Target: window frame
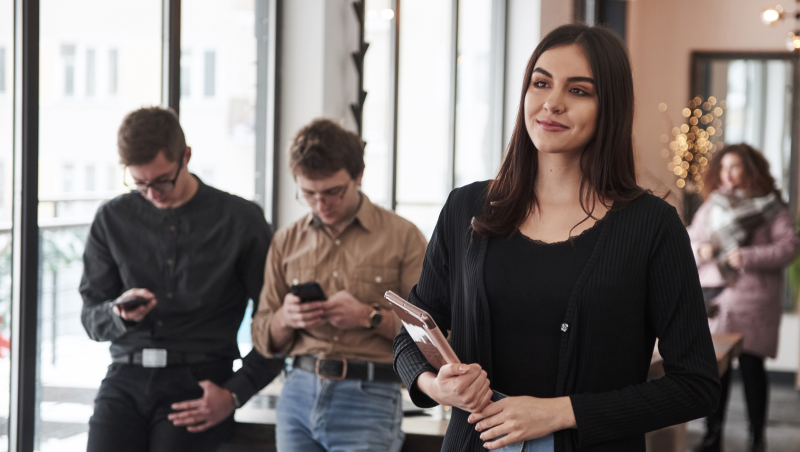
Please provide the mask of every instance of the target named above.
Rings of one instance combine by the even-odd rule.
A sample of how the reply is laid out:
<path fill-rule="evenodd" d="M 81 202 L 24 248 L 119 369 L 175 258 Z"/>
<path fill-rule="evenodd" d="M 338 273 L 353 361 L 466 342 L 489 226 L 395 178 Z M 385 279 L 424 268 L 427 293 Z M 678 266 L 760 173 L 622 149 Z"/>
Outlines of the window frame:
<path fill-rule="evenodd" d="M 13 100 L 13 156 L 12 275 L 10 397 L 8 430 L 9 452 L 31 452 L 35 449 L 37 422 L 37 381 L 39 345 L 39 267 L 42 257 L 39 244 L 41 231 L 38 221 L 39 150 L 40 0 L 13 0 L 14 32 L 13 53 L 6 51 L 6 64 L 13 64 L 12 77 L 5 90 Z M 256 201 L 264 208 L 267 220 L 275 224 L 277 209 L 277 155 L 274 151 L 278 142 L 277 109 L 280 104 L 278 94 L 280 60 L 279 55 L 280 18 L 282 0 L 256 0 L 256 18 L 259 24 L 267 22 L 266 33 L 259 35 L 258 62 L 266 58 L 263 71 L 267 82 L 259 85 L 258 97 L 264 101 L 260 105 L 259 118 L 262 124 L 257 130 L 258 142 L 256 152 L 256 193 L 264 195 Z M 162 104 L 180 113 L 180 54 L 181 0 L 162 0 Z M 109 55 L 115 54 L 113 81 L 109 86 L 109 95 L 117 95 L 119 75 L 118 47 L 109 47 Z M 98 49 L 94 49 L 96 70 Z"/>

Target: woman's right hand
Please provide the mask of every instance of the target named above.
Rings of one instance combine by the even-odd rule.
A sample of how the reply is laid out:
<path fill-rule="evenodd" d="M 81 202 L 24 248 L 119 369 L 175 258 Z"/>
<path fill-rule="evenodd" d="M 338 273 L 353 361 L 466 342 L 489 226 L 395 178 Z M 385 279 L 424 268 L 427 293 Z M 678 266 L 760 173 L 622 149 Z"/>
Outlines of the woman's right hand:
<path fill-rule="evenodd" d="M 431 372 L 425 372 L 418 377 L 417 382 L 419 389 L 441 405 L 446 405 L 455 407 L 471 413 L 481 412 L 491 401 L 492 393 L 486 371 L 478 364 L 467 365 L 468 364 L 450 364 L 443 366 L 439 371 L 438 375 Z"/>

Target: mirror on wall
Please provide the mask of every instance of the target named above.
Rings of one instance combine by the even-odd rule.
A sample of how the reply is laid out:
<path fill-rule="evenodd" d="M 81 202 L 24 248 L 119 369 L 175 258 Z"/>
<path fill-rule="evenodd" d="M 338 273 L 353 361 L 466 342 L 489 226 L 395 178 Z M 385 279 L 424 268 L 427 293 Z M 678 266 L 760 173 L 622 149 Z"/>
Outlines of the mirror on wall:
<path fill-rule="evenodd" d="M 707 99 L 713 96 L 725 112 L 719 117 L 722 130 L 722 140 L 726 145 L 746 143 L 761 151 L 770 164 L 770 171 L 793 215 L 797 216 L 798 192 L 798 113 L 797 87 L 798 83 L 798 53 L 784 52 L 694 52 L 692 56 L 691 75 L 691 96 Z M 787 270 L 784 306 L 787 311 L 793 311 L 800 292 L 800 259 Z M 684 219 L 689 222 L 702 201 L 698 194 L 686 192 L 684 196 Z"/>
<path fill-rule="evenodd" d="M 698 96 L 703 99 L 716 98 L 725 113 L 721 116 L 722 140 L 726 145 L 741 143 L 746 143 L 761 151 L 770 163 L 770 170 L 792 211 L 796 213 L 797 197 L 796 167 L 797 125 L 797 102 L 794 94 L 798 75 L 798 55 L 793 53 L 754 53 L 696 52 L 692 54 L 691 97 Z M 698 196 L 688 196 L 685 208 L 686 218 L 690 219 L 699 204 Z"/>

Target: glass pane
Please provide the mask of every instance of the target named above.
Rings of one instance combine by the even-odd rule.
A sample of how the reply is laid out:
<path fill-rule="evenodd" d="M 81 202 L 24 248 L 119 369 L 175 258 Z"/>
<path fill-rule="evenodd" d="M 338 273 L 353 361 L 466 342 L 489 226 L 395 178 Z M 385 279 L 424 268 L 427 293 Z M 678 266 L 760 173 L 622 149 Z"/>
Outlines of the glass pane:
<path fill-rule="evenodd" d="M 497 86 L 502 86 L 502 81 L 494 64 L 499 47 L 493 38 L 496 33 L 493 29 L 495 6 L 495 0 L 459 0 L 459 12 L 457 74 L 456 119 L 455 137 L 456 143 L 455 166 L 455 187 L 462 186 L 476 181 L 489 179 L 493 177 L 499 166 L 502 154 L 499 119 L 502 113 L 497 97 L 502 95 L 502 90 L 497 90 Z"/>
<path fill-rule="evenodd" d="M 394 76 L 392 60 L 392 39 L 394 16 L 393 2 L 389 0 L 366 0 L 365 41 L 370 44 L 364 62 L 364 89 L 367 93 L 363 114 L 363 138 L 366 142 L 365 155 L 366 170 L 362 183 L 362 190 L 369 196 L 371 201 L 387 208 L 391 208 L 390 190 L 391 180 L 390 172 L 392 115 L 394 91 L 391 83 Z"/>
<path fill-rule="evenodd" d="M 255 108 L 257 91 L 256 82 L 257 45 L 255 31 L 255 0 L 224 2 L 213 0 L 193 0 L 182 2 L 181 41 L 181 93 L 180 118 L 188 144 L 192 149 L 191 171 L 207 184 L 250 200 L 255 200 L 256 160 L 255 152 L 256 134 Z"/>
<path fill-rule="evenodd" d="M 94 396 L 110 362 L 109 344 L 90 341 L 80 322 L 82 303 L 78 290 L 82 269 L 82 254 L 88 227 L 100 203 L 125 191 L 116 148 L 117 130 L 125 114 L 144 105 L 160 104 L 161 76 L 161 0 L 142 0 L 135 2 L 100 0 L 41 0 L 40 186 L 39 219 L 42 254 L 40 273 L 40 361 L 38 423 L 36 435 L 36 451 L 85 451 L 89 418 L 92 414 Z"/>
<path fill-rule="evenodd" d="M 704 65 L 707 72 L 704 77 L 707 86 L 701 86 L 703 94 L 716 97 L 726 111 L 722 116 L 722 130 L 718 132 L 726 144 L 747 143 L 762 152 L 770 164 L 770 170 L 785 200 L 789 201 L 789 193 L 791 141 L 791 102 L 793 93 L 792 62 L 787 60 L 713 60 Z"/>
<path fill-rule="evenodd" d="M 10 381 L 10 358 L 11 282 L 11 243 L 13 155 L 12 129 L 13 125 L 13 104 L 12 93 L 14 44 L 13 39 L 13 21 L 14 17 L 13 0 L 0 0 L 0 452 L 8 451 L 8 432 Z"/>
<path fill-rule="evenodd" d="M 428 238 L 433 231 L 440 210 L 451 188 L 449 164 L 451 127 L 450 122 L 451 98 L 452 13 L 453 7 L 452 1 L 403 0 L 399 49 L 400 53 L 399 74 L 398 125 L 397 212 L 417 225 Z"/>

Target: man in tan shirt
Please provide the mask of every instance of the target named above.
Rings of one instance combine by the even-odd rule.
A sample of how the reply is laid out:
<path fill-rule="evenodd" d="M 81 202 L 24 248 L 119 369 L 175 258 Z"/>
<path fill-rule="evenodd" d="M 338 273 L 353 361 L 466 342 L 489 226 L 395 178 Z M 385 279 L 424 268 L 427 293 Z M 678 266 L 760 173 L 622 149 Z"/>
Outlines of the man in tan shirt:
<path fill-rule="evenodd" d="M 293 364 L 277 406 L 277 451 L 400 451 L 404 437 L 401 430 L 402 410 L 399 381 L 392 368 L 392 342 L 402 326 L 382 295 L 389 289 L 406 297 L 419 279 L 426 247 L 426 239 L 412 223 L 372 203 L 359 189 L 364 168 L 363 153 L 364 145 L 358 136 L 327 120 L 316 120 L 298 132 L 290 148 L 290 165 L 298 185 L 298 198 L 309 205 L 312 213 L 275 233 L 266 262 L 265 279 L 258 310 L 252 324 L 253 342 L 257 350 L 266 356 L 292 356 Z M 328 296 L 326 301 L 303 301 L 289 291 L 291 286 L 316 281 Z"/>

